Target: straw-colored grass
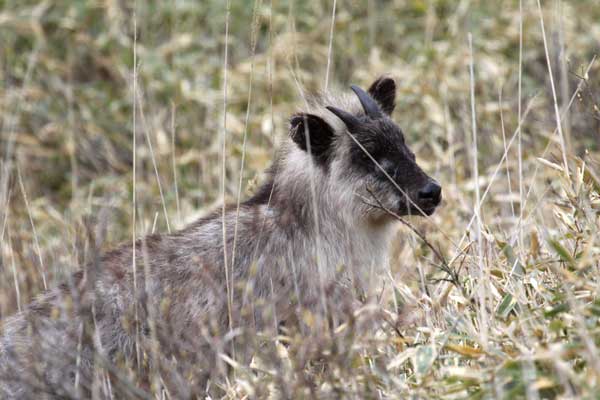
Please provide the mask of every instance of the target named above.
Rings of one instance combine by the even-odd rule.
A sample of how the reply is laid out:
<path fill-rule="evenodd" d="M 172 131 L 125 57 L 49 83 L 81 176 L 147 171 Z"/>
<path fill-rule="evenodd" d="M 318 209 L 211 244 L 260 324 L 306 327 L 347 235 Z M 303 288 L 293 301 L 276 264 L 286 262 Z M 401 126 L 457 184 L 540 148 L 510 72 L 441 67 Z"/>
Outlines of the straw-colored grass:
<path fill-rule="evenodd" d="M 426 240 L 400 223 L 382 305 L 392 323 L 356 337 L 346 325 L 327 336 L 263 338 L 278 350 L 264 358 L 258 350 L 250 368 L 229 359 L 234 371 L 223 385 L 225 397 L 476 398 L 596 398 L 600 392 L 600 60 L 600 6 L 594 1 L 387 1 L 233 2 L 217 1 L 101 2 L 0 1 L 0 320 L 18 311 L 45 288 L 56 286 L 89 259 L 88 229 L 100 231 L 103 250 L 146 233 L 174 231 L 227 201 L 234 204 L 259 185 L 277 144 L 286 134 L 288 117 L 303 104 L 303 92 L 343 88 L 354 82 L 364 87 L 384 72 L 397 78 L 399 102 L 394 115 L 423 168 L 443 184 L 444 204 L 428 222 L 414 217 L 410 222 Z M 154 380 L 149 397 L 168 396 Z"/>

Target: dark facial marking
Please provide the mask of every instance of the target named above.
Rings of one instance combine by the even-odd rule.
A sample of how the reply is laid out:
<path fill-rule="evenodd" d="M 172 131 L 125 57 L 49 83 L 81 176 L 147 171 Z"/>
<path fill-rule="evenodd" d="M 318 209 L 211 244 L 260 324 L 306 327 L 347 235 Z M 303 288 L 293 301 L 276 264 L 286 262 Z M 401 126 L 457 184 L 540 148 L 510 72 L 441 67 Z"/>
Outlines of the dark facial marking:
<path fill-rule="evenodd" d="M 398 193 L 398 204 L 395 211 L 402 215 L 406 214 L 421 215 L 421 213 L 411 202 L 415 203 L 427 215 L 431 214 L 441 199 L 441 188 L 426 174 L 422 170 L 416 162 L 414 153 L 406 145 L 402 131 L 391 119 L 386 117 L 375 121 L 365 121 L 360 129 L 354 135 L 360 145 L 352 140 L 350 150 L 350 161 L 354 170 L 358 169 L 371 178 L 380 187 Z M 412 201 L 407 200 L 404 194 L 408 195 Z M 371 157 L 365 153 L 365 149 L 369 153 Z M 394 183 L 390 182 L 390 177 L 393 179 Z M 398 191 L 397 184 L 402 190 Z"/>
<path fill-rule="evenodd" d="M 410 157 L 409 153 L 411 154 L 404 143 L 404 137 L 400 129 L 390 120 L 386 118 L 376 121 L 368 121 L 363 124 L 361 129 L 356 132 L 354 136 L 360 145 L 353 141 L 351 143 L 351 148 L 350 152 L 353 165 L 357 165 L 367 173 L 381 173 L 380 169 L 373 161 L 371 157 L 377 161 L 381 166 L 389 164 L 393 166 L 393 170 L 387 171 L 392 177 L 397 166 L 397 162 L 405 158 Z"/>
<path fill-rule="evenodd" d="M 441 200 L 441 187 L 418 166 L 415 156 L 405 143 L 402 131 L 389 117 L 395 106 L 395 82 L 392 78 L 382 77 L 375 81 L 369 89 L 368 93 L 356 86 L 351 86 L 362 106 L 364 114 L 356 115 L 331 106 L 326 107 L 344 123 L 351 136 L 349 157 L 352 166 L 349 171 L 362 171 L 368 182 L 376 183 L 379 192 L 388 190 L 398 192 L 398 204 L 395 208 L 400 215 L 411 214 L 423 214 L 430 215 Z"/>

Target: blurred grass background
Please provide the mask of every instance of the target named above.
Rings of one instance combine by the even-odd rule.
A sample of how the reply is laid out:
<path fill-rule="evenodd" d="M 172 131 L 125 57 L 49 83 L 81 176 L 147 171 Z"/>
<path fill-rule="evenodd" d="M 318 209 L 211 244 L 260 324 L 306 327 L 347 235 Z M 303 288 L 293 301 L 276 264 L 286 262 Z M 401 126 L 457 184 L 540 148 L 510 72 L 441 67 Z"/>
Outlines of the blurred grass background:
<path fill-rule="evenodd" d="M 358 382 L 345 388 L 354 395 L 487 397 L 524 396 L 531 398 L 594 396 L 600 375 L 596 342 L 600 341 L 598 321 L 598 220 L 598 155 L 600 150 L 599 67 L 600 7 L 595 0 L 543 1 L 541 15 L 536 1 L 523 1 L 522 110 L 529 108 L 521 128 L 523 167 L 519 174 L 517 141 L 503 154 L 518 125 L 519 1 L 433 0 L 337 1 L 328 63 L 333 1 L 232 1 L 228 20 L 229 40 L 225 41 L 226 1 L 18 1 L 0 0 L 0 146 L 2 157 L 1 201 L 0 317 L 12 314 L 43 289 L 42 272 L 53 287 L 86 260 L 86 227 L 106 223 L 104 248 L 131 238 L 133 185 L 133 114 L 136 120 L 136 155 L 137 233 L 168 231 L 158 186 L 161 182 L 171 229 L 179 228 L 221 203 L 221 137 L 226 120 L 226 193 L 229 201 L 236 198 L 242 151 L 247 152 L 243 178 L 246 196 L 259 184 L 277 143 L 286 136 L 289 116 L 303 104 L 303 95 L 327 89 L 345 89 L 352 82 L 364 87 L 382 73 L 393 75 L 398 85 L 398 105 L 394 114 L 423 168 L 443 184 L 445 203 L 430 223 L 413 221 L 453 264 L 461 278 L 462 292 L 443 280 L 429 249 L 404 229 L 394 246 L 390 279 L 394 294 L 388 305 L 399 322 L 406 317 L 412 322 L 399 325 L 403 335 L 383 331 L 355 348 L 356 361 L 310 375 L 322 393 L 344 393 L 344 375 Z M 490 185 L 490 192 L 482 206 L 483 262 L 469 221 L 474 213 L 473 157 L 478 157 L 481 193 Z M 560 112 L 575 98 L 561 120 L 571 171 L 568 179 L 564 171 L 547 60 L 551 65 Z M 473 38 L 475 108 L 478 133 L 477 151 L 473 150 L 468 34 Z M 469 297 L 483 290 L 475 272 L 480 264 L 485 266 L 486 318 Z M 223 113 L 224 55 L 228 44 L 227 113 Z M 134 107 L 134 40 L 137 48 L 137 93 Z M 542 15 L 550 58 L 545 55 L 540 19 Z M 528 194 L 527 203 L 520 205 L 519 180 Z M 524 241 L 514 240 L 522 228 Z M 157 165 L 158 179 L 153 167 L 152 151 Z"/>

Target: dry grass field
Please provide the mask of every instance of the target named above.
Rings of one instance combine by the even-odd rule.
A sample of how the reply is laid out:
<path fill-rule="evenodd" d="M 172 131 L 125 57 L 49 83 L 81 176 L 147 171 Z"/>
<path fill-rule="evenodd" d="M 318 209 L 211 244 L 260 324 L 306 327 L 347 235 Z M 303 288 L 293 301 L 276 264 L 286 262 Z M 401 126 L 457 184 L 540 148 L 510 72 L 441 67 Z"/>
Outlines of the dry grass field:
<path fill-rule="evenodd" d="M 233 1 L 217 0 L 58 1 L 0 0 L 0 321 L 21 309 L 46 288 L 56 287 L 91 258 L 93 236 L 103 250 L 147 233 L 174 231 L 227 202 L 250 196 L 261 182 L 277 145 L 287 133 L 289 116 L 302 106 L 306 95 L 327 89 L 344 90 L 353 82 L 364 87 L 384 72 L 397 79 L 398 103 L 393 117 L 404 131 L 421 167 L 443 185 L 444 203 L 430 219 L 407 219 L 419 234 L 399 223 L 381 303 L 388 322 L 360 334 L 349 324 L 310 338 L 283 332 L 277 337 L 261 337 L 275 352 L 257 350 L 250 367 L 225 357 L 232 369 L 229 379 L 219 383 L 224 398 L 563 398 L 598 398 L 600 394 L 600 65 L 600 4 L 595 0 L 450 1 L 446 0 Z M 131 391 L 131 398 L 174 398 L 154 379 L 148 388 Z M 122 371 L 135 387 L 136 371 Z"/>

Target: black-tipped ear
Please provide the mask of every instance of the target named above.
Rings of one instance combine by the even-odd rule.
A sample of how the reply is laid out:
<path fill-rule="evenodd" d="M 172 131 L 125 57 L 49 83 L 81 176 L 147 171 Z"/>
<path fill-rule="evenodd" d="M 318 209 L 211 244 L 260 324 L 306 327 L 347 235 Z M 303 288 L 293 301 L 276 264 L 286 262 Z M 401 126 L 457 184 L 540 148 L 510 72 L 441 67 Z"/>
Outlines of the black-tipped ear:
<path fill-rule="evenodd" d="M 315 115 L 302 113 L 294 115 L 290 120 L 290 135 L 293 141 L 304 151 L 310 151 L 317 161 L 322 162 L 326 162 L 331 152 L 334 135 L 333 128 L 321 118 Z"/>
<path fill-rule="evenodd" d="M 391 115 L 395 107 L 396 87 L 395 80 L 387 76 L 382 76 L 373 83 L 368 90 L 368 93 L 379 103 L 380 107 L 387 115 Z"/>

